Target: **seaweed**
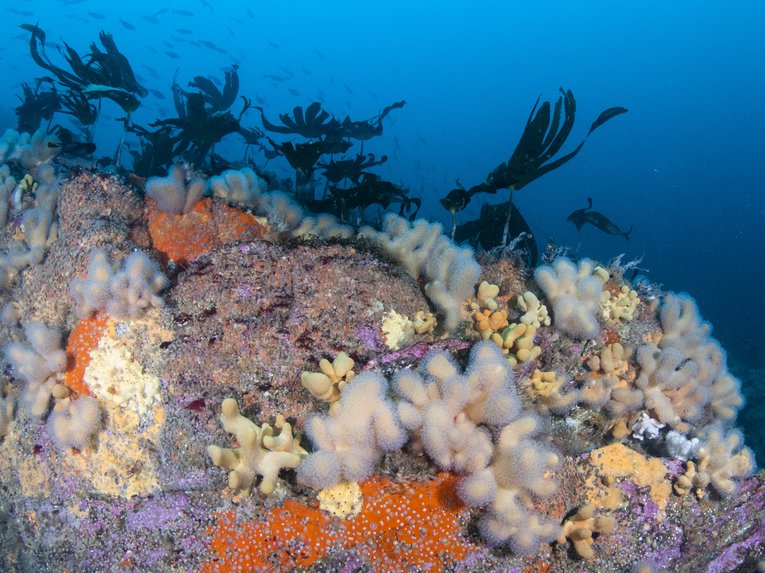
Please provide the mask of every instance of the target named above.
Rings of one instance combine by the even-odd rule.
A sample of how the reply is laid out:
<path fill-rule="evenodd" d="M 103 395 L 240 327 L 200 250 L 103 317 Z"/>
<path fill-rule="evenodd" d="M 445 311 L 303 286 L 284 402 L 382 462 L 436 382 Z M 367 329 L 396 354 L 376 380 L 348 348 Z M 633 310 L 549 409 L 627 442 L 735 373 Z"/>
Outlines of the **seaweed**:
<path fill-rule="evenodd" d="M 561 94 L 553 106 L 550 102 L 537 100 L 532 109 L 520 139 L 510 158 L 495 168 L 487 177 L 484 183 L 474 186 L 467 190 L 460 188 L 450 191 L 441 201 L 442 205 L 452 212 L 453 229 L 457 227 L 455 213 L 464 209 L 475 194 L 482 192 L 494 194 L 501 189 L 509 189 L 508 210 L 500 244 L 506 245 L 512 225 L 513 211 L 513 192 L 522 188 L 547 173 L 562 166 L 578 154 L 593 131 L 611 119 L 628 111 L 625 107 L 612 107 L 603 111 L 591 125 L 587 134 L 574 150 L 562 156 L 555 158 L 567 140 L 574 125 L 576 109 L 576 102 L 572 91 L 560 89 Z"/>
<path fill-rule="evenodd" d="M 198 75 L 189 85 L 201 91 L 188 92 L 180 88 L 175 77 L 172 84 L 173 98 L 178 117 L 158 120 L 148 124 L 152 127 L 166 127 L 172 129 L 173 157 L 181 156 L 198 165 L 203 165 L 214 152 L 214 146 L 227 135 L 234 133 L 242 133 L 241 118 L 251 106 L 251 101 L 242 95 L 243 107 L 238 116 L 234 116 L 228 109 L 237 99 L 239 82 L 236 65 L 226 73 L 226 82 L 223 92 L 210 89 L 215 83 Z M 243 132 L 245 137 L 251 137 L 256 134 L 252 130 Z M 224 104 L 229 107 L 221 108 Z"/>
<path fill-rule="evenodd" d="M 33 133 L 39 128 L 43 120 L 50 121 L 55 113 L 61 106 L 61 100 L 52 78 L 45 77 L 37 80 L 34 88 L 26 83 L 22 84 L 23 97 L 19 96 L 21 104 L 14 109 L 17 119 L 17 131 Z M 46 84 L 49 89 L 40 89 Z"/>

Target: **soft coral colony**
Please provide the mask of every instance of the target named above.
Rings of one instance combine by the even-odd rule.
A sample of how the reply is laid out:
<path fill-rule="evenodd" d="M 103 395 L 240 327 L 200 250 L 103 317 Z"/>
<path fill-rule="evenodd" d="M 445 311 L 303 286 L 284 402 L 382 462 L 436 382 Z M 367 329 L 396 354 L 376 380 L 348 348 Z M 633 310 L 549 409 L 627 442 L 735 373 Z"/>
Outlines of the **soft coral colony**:
<path fill-rule="evenodd" d="M 630 265 L 553 257 L 532 271 L 523 257 L 511 248 L 478 255 L 445 235 L 441 225 L 386 213 L 379 228 L 348 225 L 348 207 L 363 222 L 364 207 L 398 201 L 406 212 L 414 200 L 365 173 L 352 188 L 333 190 L 344 206 L 337 215 L 314 215 L 275 179 L 246 166 L 210 177 L 176 162 L 138 188 L 108 175 L 54 163 L 61 142 L 41 132 L 21 134 L 8 130 L 0 142 L 0 196 L 4 253 L 0 260 L 6 371 L 0 402 L 3 556 L 8 570 L 45 570 L 358 571 L 539 571 L 620 570 L 727 571 L 763 558 L 765 490 L 734 421 L 742 403 L 740 382 L 728 372 L 725 354 L 691 298 L 624 279 Z M 553 110 L 546 101 L 532 115 L 516 152 L 481 185 L 450 194 L 453 215 L 477 192 L 514 191 L 573 157 L 576 151 L 548 163 L 562 146 L 573 124 L 573 95 L 566 91 Z M 283 127 L 263 120 L 272 131 L 320 138 L 324 153 L 380 127 L 397 101 L 371 122 L 339 122 L 315 104 L 281 117 Z M 312 143 L 286 147 L 305 185 L 319 156 Z M 209 113 L 221 114 L 235 97 L 233 69 L 224 92 Z M 611 107 L 592 124 L 590 132 L 625 109 Z M 503 233 L 514 230 L 517 213 L 509 212 Z"/>

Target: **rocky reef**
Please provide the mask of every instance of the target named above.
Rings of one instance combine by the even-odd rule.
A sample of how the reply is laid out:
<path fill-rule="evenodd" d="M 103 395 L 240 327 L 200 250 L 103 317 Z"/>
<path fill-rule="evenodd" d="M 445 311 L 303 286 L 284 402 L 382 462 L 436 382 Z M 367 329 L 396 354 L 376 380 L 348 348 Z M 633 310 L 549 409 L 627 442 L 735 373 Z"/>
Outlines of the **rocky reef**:
<path fill-rule="evenodd" d="M 389 221 L 382 231 L 326 231 L 338 222 L 289 222 L 288 209 L 261 189 L 247 205 L 229 205 L 219 196 L 169 214 L 138 184 L 93 171 L 74 170 L 55 180 L 57 233 L 34 244 L 44 252 L 14 263 L 19 241 L 31 242 L 32 226 L 22 213 L 42 201 L 31 186 L 20 191 L 3 233 L 5 372 L 0 417 L 0 562 L 4 571 L 425 571 L 496 572 L 754 571 L 765 556 L 765 486 L 734 425 L 741 402 L 739 382 L 727 372 L 725 356 L 690 298 L 628 283 L 622 265 L 558 259 L 533 272 L 511 251 L 474 256 L 437 236 L 440 229 Z M 479 267 L 481 285 L 470 284 L 472 299 L 459 295 Z M 66 364 L 53 364 L 50 357 L 66 351 Z M 32 167 L 33 180 L 47 176 Z"/>

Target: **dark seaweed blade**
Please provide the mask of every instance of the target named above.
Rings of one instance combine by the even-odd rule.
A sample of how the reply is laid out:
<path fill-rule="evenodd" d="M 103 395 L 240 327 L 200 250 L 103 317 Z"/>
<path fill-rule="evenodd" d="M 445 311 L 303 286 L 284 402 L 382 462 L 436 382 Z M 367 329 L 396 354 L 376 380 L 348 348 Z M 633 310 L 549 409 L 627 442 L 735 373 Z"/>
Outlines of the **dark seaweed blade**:
<path fill-rule="evenodd" d="M 236 100 L 240 86 L 238 72 L 238 65 L 234 64 L 231 70 L 225 73 L 225 81 L 220 104 L 221 106 L 221 111 L 228 109 L 233 105 Z"/>
<path fill-rule="evenodd" d="M 542 148 L 548 149 L 556 135 L 559 131 L 562 107 L 562 101 L 560 97 L 556 102 L 553 113 L 552 120 L 548 129 L 547 135 L 542 143 Z"/>
<path fill-rule="evenodd" d="M 63 107 L 63 113 L 76 117 L 81 124 L 85 125 L 93 125 L 96 121 L 98 115 L 96 107 L 89 102 L 82 92 L 75 90 L 71 90 L 60 95 L 60 99 Z"/>
<path fill-rule="evenodd" d="M 561 92 L 563 93 L 564 115 L 563 123 L 551 143 L 540 157 L 539 166 L 556 155 L 565 143 L 574 125 L 576 109 L 576 104 L 574 96 L 571 90 L 565 91 L 561 88 Z"/>
<path fill-rule="evenodd" d="M 189 83 L 189 87 L 199 90 L 211 106 L 217 109 L 223 97 L 223 95 L 211 79 L 203 76 L 195 76 Z"/>
<path fill-rule="evenodd" d="M 112 34 L 102 31 L 99 35 L 99 39 L 105 50 L 105 55 L 96 48 L 92 50 L 92 55 L 102 57 L 102 67 L 110 81 L 109 85 L 122 88 L 133 93 L 137 94 L 141 97 L 148 95 L 148 90 L 141 85 L 136 79 L 129 61 L 125 55 L 120 52 L 113 38 Z"/>
<path fill-rule="evenodd" d="M 512 156 L 511 165 L 516 158 L 522 165 L 526 165 L 529 161 L 534 162 L 538 161 L 541 154 L 545 147 L 542 146 L 544 140 L 550 124 L 550 102 L 545 101 L 540 107 L 534 119 L 525 128 L 520 141 L 515 151 Z"/>
<path fill-rule="evenodd" d="M 389 105 L 385 107 L 378 117 L 380 121 L 384 119 L 392 110 L 397 109 L 403 108 L 406 103 L 406 100 L 401 100 Z"/>
<path fill-rule="evenodd" d="M 588 131 L 588 135 L 592 133 L 596 129 L 607 121 L 619 115 L 627 112 L 629 110 L 626 108 L 617 106 L 604 110 L 600 115 L 593 123 Z"/>
<path fill-rule="evenodd" d="M 261 115 L 261 120 L 265 129 L 272 132 L 284 134 L 290 134 L 294 133 L 293 129 L 288 126 L 280 126 L 269 121 L 265 115 L 263 108 L 259 106 L 254 106 L 254 109 L 260 111 Z M 283 117 L 289 117 L 285 114 L 281 114 L 280 118 L 283 122 Z"/>
<path fill-rule="evenodd" d="M 34 89 L 26 83 L 22 84 L 23 97 L 20 96 L 21 104 L 14 109 L 18 121 L 17 126 L 17 131 L 32 133 L 36 131 L 40 126 L 43 119 L 50 120 L 61 105 L 60 98 L 51 79 L 39 79 Z M 51 89 L 46 91 L 40 91 L 42 84 L 47 82 L 51 83 Z"/>
<path fill-rule="evenodd" d="M 176 70 L 173 78 L 173 82 L 171 87 L 173 96 L 173 101 L 176 112 L 179 118 L 186 118 L 186 108 L 185 104 L 184 93 L 177 82 L 177 75 L 178 71 Z"/>
<path fill-rule="evenodd" d="M 455 241 L 459 243 L 466 241 L 477 247 L 487 250 L 501 245 L 506 216 L 510 203 L 510 201 L 494 205 L 483 205 L 478 219 L 466 222 L 457 226 L 455 232 Z M 523 240 L 522 245 L 526 252 L 526 262 L 532 267 L 536 266 L 538 255 L 538 248 L 530 227 L 515 204 L 513 204 L 511 214 L 510 227 L 510 233 L 517 237 L 522 233 L 526 233 Z"/>
<path fill-rule="evenodd" d="M 314 102 L 308 106 L 305 111 L 305 122 L 309 125 L 313 125 L 316 123 L 317 115 L 321 110 L 321 106 L 320 102 Z"/>
<path fill-rule="evenodd" d="M 121 88 L 103 85 L 92 84 L 85 87 L 82 91 L 89 99 L 105 97 L 117 103 L 124 111 L 129 113 L 137 110 L 140 106 L 140 102 L 135 95 Z"/>
<path fill-rule="evenodd" d="M 36 25 L 22 24 L 21 28 L 30 32 L 30 54 L 34 62 L 39 66 L 53 73 L 60 82 L 68 87 L 79 87 L 83 85 L 82 80 L 75 75 L 53 64 L 47 56 L 45 49 L 46 36 L 44 31 Z"/>

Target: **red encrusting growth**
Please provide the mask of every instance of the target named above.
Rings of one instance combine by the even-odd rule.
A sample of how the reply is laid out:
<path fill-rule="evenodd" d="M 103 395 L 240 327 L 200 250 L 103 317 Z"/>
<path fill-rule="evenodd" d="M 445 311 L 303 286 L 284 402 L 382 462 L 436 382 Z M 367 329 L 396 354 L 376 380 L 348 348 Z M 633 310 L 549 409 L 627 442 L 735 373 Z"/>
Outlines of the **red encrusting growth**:
<path fill-rule="evenodd" d="M 181 215 L 169 215 L 158 208 L 156 201 L 147 197 L 146 202 L 148 225 L 153 247 L 162 253 L 170 260 L 180 263 L 190 261 L 213 250 L 217 246 L 240 240 L 252 240 L 263 238 L 267 232 L 267 228 L 262 219 L 223 204 L 215 203 L 209 198 L 202 198 L 188 213 Z"/>
<path fill-rule="evenodd" d="M 318 509 L 288 500 L 282 507 L 270 510 L 262 521 L 236 524 L 234 511 L 217 513 L 215 523 L 207 530 L 211 537 L 210 548 L 216 557 L 202 568 L 204 573 L 246 571 L 287 571 L 312 565 L 335 549 L 342 552 L 351 551 L 366 561 L 376 572 L 421 570 L 433 573 L 444 571 L 447 565 L 464 558 L 476 547 L 464 539 L 460 532 L 459 516 L 466 509 L 456 495 L 457 476 L 442 472 L 433 481 L 397 484 L 378 476 L 360 484 L 363 495 L 363 509 L 356 517 L 345 520 L 330 517 Z"/>
<path fill-rule="evenodd" d="M 85 371 L 91 360 L 91 352 L 98 347 L 101 337 L 110 319 L 107 313 L 99 312 L 87 318 L 81 319 L 69 335 L 66 351 L 67 355 L 67 368 L 64 374 L 63 383 L 71 390 L 81 395 L 92 395 L 84 380 Z"/>

